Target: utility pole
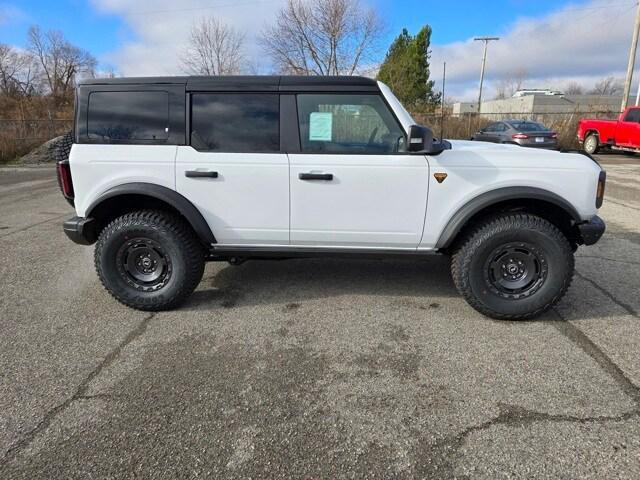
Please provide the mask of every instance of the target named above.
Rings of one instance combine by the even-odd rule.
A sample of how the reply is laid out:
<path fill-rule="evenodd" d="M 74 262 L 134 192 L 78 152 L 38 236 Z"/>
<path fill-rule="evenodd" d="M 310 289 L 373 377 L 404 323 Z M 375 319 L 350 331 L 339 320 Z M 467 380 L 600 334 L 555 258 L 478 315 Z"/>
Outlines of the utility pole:
<path fill-rule="evenodd" d="M 444 139 L 445 123 L 445 97 L 446 75 L 446 62 L 444 62 L 443 67 L 442 91 L 441 106 L 441 127 L 440 140 Z"/>
<path fill-rule="evenodd" d="M 488 44 L 491 41 L 496 41 L 500 40 L 499 37 L 478 37 L 473 39 L 476 41 L 480 41 L 484 42 L 483 54 L 481 72 L 479 89 L 478 106 L 478 113 L 481 113 L 482 94 L 487 54 Z"/>
<path fill-rule="evenodd" d="M 626 109 L 629 99 L 631 87 L 637 49 L 639 34 L 640 36 L 640 3 L 639 1 L 636 15 L 635 24 L 629 56 L 628 65 L 621 111 Z"/>

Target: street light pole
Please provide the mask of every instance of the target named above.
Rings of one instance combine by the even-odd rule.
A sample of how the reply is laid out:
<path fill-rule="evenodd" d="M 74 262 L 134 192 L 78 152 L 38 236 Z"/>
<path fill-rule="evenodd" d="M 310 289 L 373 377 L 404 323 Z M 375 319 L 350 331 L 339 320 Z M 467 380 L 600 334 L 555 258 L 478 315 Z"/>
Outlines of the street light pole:
<path fill-rule="evenodd" d="M 483 88 L 484 79 L 486 63 L 488 44 L 491 41 L 498 41 L 500 37 L 478 37 L 473 39 L 476 41 L 480 41 L 484 42 L 483 54 L 481 72 L 479 89 L 478 106 L 478 113 L 481 113 L 482 94 Z"/>
<path fill-rule="evenodd" d="M 625 83 L 624 93 L 622 102 L 621 111 L 624 111 L 627 107 L 629 99 L 635 62 L 638 40 L 640 33 L 640 3 L 639 1 L 636 16 L 634 29 L 629 57 L 627 73 Z"/>

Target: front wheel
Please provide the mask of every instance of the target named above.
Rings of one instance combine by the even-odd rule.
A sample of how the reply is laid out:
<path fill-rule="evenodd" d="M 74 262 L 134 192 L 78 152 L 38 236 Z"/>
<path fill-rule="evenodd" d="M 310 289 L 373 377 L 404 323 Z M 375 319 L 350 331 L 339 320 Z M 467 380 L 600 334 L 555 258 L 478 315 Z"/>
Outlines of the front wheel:
<path fill-rule="evenodd" d="M 179 216 L 167 212 L 155 211 L 138 211 L 129 213 L 117 218 L 104 228 L 99 237 L 95 250 L 95 263 L 98 276 L 108 292 L 120 302 L 137 310 L 154 311 L 170 309 L 179 305 L 194 291 L 202 277 L 204 269 L 204 249 L 189 225 Z"/>
<path fill-rule="evenodd" d="M 483 314 L 496 319 L 513 320 L 523 320 L 535 317 L 546 311 L 559 301 L 569 288 L 574 272 L 574 259 L 570 243 L 558 228 L 542 218 L 528 214 L 506 214 L 495 217 L 468 234 L 462 245 L 452 256 L 452 277 L 458 290 L 472 307 Z"/>

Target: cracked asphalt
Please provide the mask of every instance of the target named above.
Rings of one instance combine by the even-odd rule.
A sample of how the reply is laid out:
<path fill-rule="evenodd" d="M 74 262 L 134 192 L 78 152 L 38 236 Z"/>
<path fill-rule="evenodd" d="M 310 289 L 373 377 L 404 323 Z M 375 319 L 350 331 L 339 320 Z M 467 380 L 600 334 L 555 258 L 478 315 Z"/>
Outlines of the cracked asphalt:
<path fill-rule="evenodd" d="M 480 316 L 457 295 L 449 276 L 447 258 L 435 257 L 418 261 L 323 260 L 255 261 L 238 266 L 208 264 L 202 284 L 187 305 L 177 311 L 152 314 L 127 310 L 102 291 L 93 269 L 92 249 L 71 244 L 62 233 L 61 221 L 73 212 L 61 197 L 51 168 L 0 168 L 0 479 L 162 478 L 640 478 L 640 160 L 629 156 L 602 156 L 608 175 L 607 198 L 601 212 L 609 228 L 599 245 L 577 251 L 577 273 L 566 298 L 542 319 L 529 322 L 498 322 Z"/>

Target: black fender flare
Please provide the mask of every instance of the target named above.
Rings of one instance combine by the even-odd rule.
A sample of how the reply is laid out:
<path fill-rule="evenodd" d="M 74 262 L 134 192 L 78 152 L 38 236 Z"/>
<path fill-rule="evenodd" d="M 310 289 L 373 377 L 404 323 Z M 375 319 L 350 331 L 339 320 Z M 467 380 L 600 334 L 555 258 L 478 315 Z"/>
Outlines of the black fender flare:
<path fill-rule="evenodd" d="M 139 182 L 119 185 L 108 190 L 97 198 L 92 203 L 86 210 L 85 217 L 90 218 L 93 210 L 105 201 L 112 198 L 125 195 L 139 195 L 151 197 L 167 203 L 177 210 L 189 223 L 202 242 L 208 245 L 217 243 L 212 231 L 199 210 L 186 198 L 179 193 L 166 187 L 154 184 Z"/>
<path fill-rule="evenodd" d="M 504 201 L 513 200 L 542 200 L 558 206 L 568 213 L 577 224 L 582 222 L 580 215 L 573 205 L 572 205 L 560 196 L 550 191 L 534 187 L 505 187 L 486 192 L 474 198 L 457 210 L 449 220 L 439 237 L 436 248 L 441 249 L 450 246 L 457 235 L 471 218 L 483 209 Z"/>

